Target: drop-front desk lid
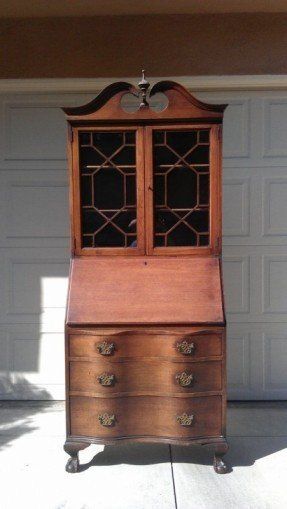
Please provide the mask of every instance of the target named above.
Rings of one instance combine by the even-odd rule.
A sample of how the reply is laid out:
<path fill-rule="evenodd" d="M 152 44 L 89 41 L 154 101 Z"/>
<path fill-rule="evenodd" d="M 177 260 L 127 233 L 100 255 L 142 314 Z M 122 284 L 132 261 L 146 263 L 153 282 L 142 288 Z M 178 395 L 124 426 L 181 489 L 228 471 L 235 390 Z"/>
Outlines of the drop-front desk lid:
<path fill-rule="evenodd" d="M 213 257 L 192 257 L 188 258 L 168 257 L 119 257 L 112 257 L 74 258 L 71 263 L 70 283 L 67 314 L 67 324 L 77 326 L 92 325 L 127 324 L 210 324 L 219 325 L 224 324 L 224 317 L 221 282 L 220 263 L 218 259 Z"/>

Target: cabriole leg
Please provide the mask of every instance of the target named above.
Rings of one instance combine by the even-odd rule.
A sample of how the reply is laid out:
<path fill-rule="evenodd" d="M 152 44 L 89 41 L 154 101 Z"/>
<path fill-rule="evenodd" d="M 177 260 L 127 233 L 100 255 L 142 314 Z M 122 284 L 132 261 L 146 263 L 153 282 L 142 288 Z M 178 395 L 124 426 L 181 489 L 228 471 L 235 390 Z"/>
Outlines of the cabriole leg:
<path fill-rule="evenodd" d="M 88 443 L 80 442 L 75 442 L 69 441 L 67 440 L 64 445 L 64 448 L 65 452 L 71 456 L 68 460 L 66 466 L 66 471 L 70 473 L 75 473 L 79 471 L 79 460 L 78 455 L 79 451 L 84 449 L 90 445 Z"/>
<path fill-rule="evenodd" d="M 228 445 L 227 442 L 222 442 L 224 443 L 216 444 L 215 447 L 214 458 L 213 465 L 215 472 L 219 474 L 225 474 L 227 471 L 227 466 L 225 462 L 223 460 L 223 456 L 227 453 L 228 449 Z"/>

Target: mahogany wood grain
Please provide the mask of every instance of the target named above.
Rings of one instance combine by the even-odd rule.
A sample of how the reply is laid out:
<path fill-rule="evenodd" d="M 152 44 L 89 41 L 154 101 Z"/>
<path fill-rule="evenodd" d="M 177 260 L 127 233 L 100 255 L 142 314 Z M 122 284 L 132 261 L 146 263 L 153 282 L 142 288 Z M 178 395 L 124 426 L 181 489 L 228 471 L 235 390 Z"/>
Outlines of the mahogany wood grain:
<path fill-rule="evenodd" d="M 129 92 L 135 94 L 135 89 L 131 84 L 123 82 L 115 83 L 103 90 L 93 101 L 80 107 L 64 108 L 70 127 L 69 150 L 73 156 L 69 158 L 70 180 L 72 192 L 71 201 L 72 212 L 71 217 L 73 240 L 72 252 L 82 256 L 107 255 L 121 255 L 155 254 L 184 255 L 193 254 L 198 255 L 217 254 L 221 252 L 221 126 L 225 105 L 206 104 L 198 100 L 179 84 L 169 81 L 162 81 L 154 86 L 150 92 L 151 96 L 160 91 L 167 95 L 168 105 L 162 112 L 154 111 L 147 106 L 136 111 L 127 113 L 122 109 L 121 102 L 122 97 Z M 183 247 L 153 248 L 153 184 L 151 176 L 153 167 L 151 133 L 153 128 L 165 128 L 163 129 L 210 128 L 211 132 L 210 145 L 210 171 L 211 175 L 210 190 L 210 222 L 211 226 L 210 237 L 210 247 Z M 105 130 L 110 131 L 128 129 L 137 131 L 136 152 L 137 196 L 137 247 L 131 248 L 108 247 L 96 248 L 83 248 L 81 233 L 81 215 L 79 169 L 79 144 L 78 135 L 80 130 Z"/>
<path fill-rule="evenodd" d="M 79 470 L 78 451 L 92 443 L 115 443 L 119 440 L 149 441 L 188 444 L 192 443 L 211 444 L 215 446 L 214 468 L 219 474 L 227 471 L 221 456 L 228 450 L 225 438 L 226 404 L 226 349 L 224 303 L 221 268 L 222 208 L 222 173 L 221 168 L 222 122 L 225 105 L 209 105 L 197 100 L 183 87 L 171 81 L 163 81 L 153 86 L 150 96 L 162 91 L 168 98 L 168 106 L 160 113 L 147 105 L 132 113 L 123 111 L 120 100 L 127 93 L 139 94 L 131 84 L 123 82 L 112 84 L 85 106 L 64 108 L 69 125 L 68 156 L 70 175 L 71 251 L 72 257 L 69 286 L 66 320 L 66 382 L 67 438 L 65 449 L 71 457 L 67 467 L 69 473 Z M 210 129 L 210 245 L 206 247 L 154 247 L 153 232 L 153 219 L 154 215 L 152 133 L 155 128 L 172 130 L 206 128 Z M 137 246 L 133 248 L 82 248 L 78 133 L 82 130 L 118 131 L 122 129 L 136 130 L 137 218 Z M 195 376 L 191 387 L 180 387 L 175 375 L 185 371 Z M 115 375 L 115 386 L 101 386 L 96 377 L 106 373 Z M 180 352 L 176 345 L 182 341 L 196 345 L 189 355 Z M 98 346 L 105 341 L 114 345 L 109 356 L 99 354 Z M 102 422 L 110 421 L 113 426 L 103 426 L 98 419 L 100 415 Z M 178 420 L 179 415 L 183 423 L 189 420 L 191 426 L 182 426 Z"/>
<path fill-rule="evenodd" d="M 70 391 L 88 391 L 94 393 L 94 395 L 103 395 L 110 396 L 114 394 L 126 393 L 149 394 L 168 394 L 179 393 L 186 394 L 207 391 L 221 391 L 222 387 L 221 372 L 221 361 L 215 361 L 188 364 L 184 362 L 176 363 L 171 363 L 168 361 L 151 360 L 141 361 L 126 361 L 121 363 L 117 363 L 102 359 L 93 362 L 85 361 L 78 361 L 70 362 Z M 104 374 L 113 375 L 114 381 L 112 386 L 102 386 L 97 378 Z M 177 377 L 184 373 L 193 377 L 189 386 L 181 386 Z"/>
<path fill-rule="evenodd" d="M 218 255 L 221 251 L 221 178 L 221 160 L 220 156 L 221 152 L 221 126 L 209 124 L 197 125 L 183 124 L 179 126 L 175 124 L 162 125 L 150 126 L 145 128 L 145 183 L 145 200 L 146 204 L 145 211 L 146 235 L 146 249 L 147 255 L 170 255 L 183 256 L 190 255 L 199 256 Z M 209 164 L 210 172 L 210 210 L 209 214 L 210 226 L 210 241 L 209 246 L 203 247 L 194 246 L 160 247 L 154 247 L 154 179 L 153 136 L 153 132 L 160 129 L 177 131 L 186 130 L 187 128 L 192 129 L 202 128 L 210 130 L 210 160 Z"/>
<path fill-rule="evenodd" d="M 191 398 L 147 397 L 143 396 L 115 398 L 93 398 L 73 396 L 70 400 L 71 422 L 71 433 L 78 436 L 113 437 L 126 436 L 139 437 L 143 436 L 174 437 L 215 437 L 221 435 L 221 396 L 215 396 L 200 398 Z M 115 426 L 105 427 L 100 424 L 98 416 L 106 413 L 115 416 Z M 176 417 L 185 413 L 194 416 L 193 425 L 185 427 L 179 424 Z"/>
<path fill-rule="evenodd" d="M 94 324 L 194 324 L 224 324 L 221 290 L 219 259 L 211 257 L 190 258 L 154 257 L 130 258 L 121 256 L 114 260 L 107 257 L 89 258 L 82 258 L 73 259 L 67 315 L 67 320 L 69 325 Z"/>
<path fill-rule="evenodd" d="M 178 331 L 177 335 L 174 331 L 160 334 L 155 332 L 149 333 L 146 331 L 123 331 L 115 333 L 99 334 L 96 329 L 93 334 L 90 330 L 87 334 L 77 332 L 69 335 L 69 357 L 84 357 L 94 359 L 100 359 L 104 357 L 98 352 L 98 345 L 104 341 L 112 342 L 115 346 L 115 350 L 108 358 L 109 361 L 141 357 L 166 358 L 172 358 L 178 361 L 192 362 L 201 359 L 205 359 L 220 358 L 222 354 L 222 331 L 213 332 L 209 328 L 209 332 L 191 332 L 184 334 Z M 190 355 L 185 355 L 179 352 L 177 345 L 183 341 L 194 344 L 194 352 Z"/>
<path fill-rule="evenodd" d="M 70 335 L 78 334 L 87 335 L 104 335 L 117 334 L 124 335 L 132 333 L 130 332 L 139 333 L 144 333 L 146 335 L 152 335 L 156 334 L 171 335 L 169 334 L 179 335 L 212 334 L 223 333 L 225 329 L 225 325 L 208 326 L 206 325 L 195 325 L 173 324 L 163 325 L 165 324 L 158 325 L 150 324 L 152 325 L 138 324 L 130 325 L 126 326 L 122 324 L 120 325 L 103 325 L 92 326 L 88 325 L 75 326 L 73 325 L 66 325 L 67 330 Z"/>
<path fill-rule="evenodd" d="M 176 445 L 193 446 L 191 445 L 211 446 L 215 448 L 221 444 L 226 444 L 227 442 L 225 437 L 221 435 L 213 437 L 180 437 L 173 438 L 173 437 L 146 436 L 136 437 L 132 436 L 108 437 L 82 436 L 79 436 L 75 435 L 67 435 L 66 443 L 71 444 L 80 442 L 87 447 L 88 445 L 93 444 L 109 445 L 128 444 L 135 442 L 136 443 L 146 443 L 150 444 L 155 443 L 161 443 L 169 445 Z"/>
<path fill-rule="evenodd" d="M 137 205 L 137 247 L 130 248 L 116 247 L 82 248 L 81 220 L 80 175 L 79 150 L 79 133 L 82 129 L 77 127 L 73 128 L 72 154 L 70 160 L 71 169 L 72 209 L 71 221 L 74 242 L 73 251 L 76 255 L 92 256 L 96 255 L 119 255 L 136 256 L 140 254 L 155 255 L 180 255 L 184 256 L 188 255 L 203 256 L 221 253 L 221 151 L 221 126 L 209 124 L 193 124 L 192 129 L 205 128 L 210 129 L 210 245 L 205 247 L 192 246 L 188 247 L 153 247 L 154 229 L 153 223 L 154 215 L 153 197 L 154 193 L 153 172 L 153 153 L 152 134 L 154 129 L 175 130 L 186 130 L 192 126 L 185 124 L 180 125 L 174 124 L 167 125 L 147 126 L 130 126 L 129 130 L 136 131 L 136 183 Z M 108 126 L 84 127 L 84 131 L 118 131 L 125 130 L 128 128 Z"/>
<path fill-rule="evenodd" d="M 122 82 L 114 83 L 103 91 L 91 102 L 83 106 L 67 108 L 63 108 L 70 123 L 74 125 L 80 124 L 86 124 L 98 122 L 113 123 L 121 123 L 146 122 L 151 123 L 165 120 L 168 121 L 180 120 L 198 122 L 214 121 L 215 122 L 222 122 L 223 112 L 227 105 L 223 104 L 221 105 L 207 104 L 200 101 L 193 96 L 182 86 L 177 83 L 170 81 L 163 81 L 156 84 L 150 92 L 151 97 L 154 93 L 162 92 L 168 97 L 168 106 L 162 111 L 155 111 L 147 106 L 132 113 L 124 111 L 121 106 L 121 100 L 124 95 L 128 93 L 139 93 L 132 84 Z"/>
<path fill-rule="evenodd" d="M 137 247 L 130 248 L 118 247 L 114 247 L 82 248 L 81 217 L 81 204 L 80 181 L 80 167 L 79 144 L 79 134 L 82 129 L 78 128 L 73 128 L 72 157 L 71 159 L 72 163 L 72 174 L 71 185 L 72 191 L 73 209 L 71 217 L 72 230 L 74 235 L 74 254 L 79 255 L 91 256 L 100 255 L 115 255 L 136 256 L 145 253 L 144 196 L 144 138 L 143 127 L 137 127 L 131 126 L 128 130 L 136 133 L 136 218 L 137 232 Z M 122 127 L 104 126 L 100 127 L 94 126 L 84 128 L 84 132 L 91 131 L 109 132 L 113 131 L 120 132 L 128 129 Z"/>
<path fill-rule="evenodd" d="M 222 344 L 223 348 L 223 357 L 221 366 L 222 370 L 222 380 L 223 388 L 222 386 L 223 391 L 222 392 L 223 396 L 222 403 L 222 433 L 225 437 L 226 435 L 226 425 L 227 403 L 227 354 L 226 333 L 226 327 L 224 330 L 223 336 L 223 340 Z"/>

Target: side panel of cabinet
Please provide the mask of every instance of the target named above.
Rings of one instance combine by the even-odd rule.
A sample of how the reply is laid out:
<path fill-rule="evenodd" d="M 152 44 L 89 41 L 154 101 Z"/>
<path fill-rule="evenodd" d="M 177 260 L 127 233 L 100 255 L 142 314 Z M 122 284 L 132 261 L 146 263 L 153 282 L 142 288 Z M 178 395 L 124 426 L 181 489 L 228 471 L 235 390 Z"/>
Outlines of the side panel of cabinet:
<path fill-rule="evenodd" d="M 71 131 L 70 169 L 71 173 L 70 183 L 71 187 L 71 217 L 73 241 L 72 252 L 78 255 L 92 256 L 96 254 L 105 255 L 137 255 L 145 253 L 144 196 L 144 151 L 143 128 L 133 126 L 125 127 L 96 127 L 74 127 Z M 98 147 L 94 148 L 88 144 L 94 141 L 82 142 L 84 149 L 94 151 L 99 160 L 96 164 L 86 165 L 86 173 L 83 174 L 80 150 L 80 136 L 85 135 L 92 140 L 102 134 L 109 135 L 117 134 L 126 140 L 126 134 L 135 133 L 134 151 L 135 153 L 134 176 L 128 163 L 116 162 L 116 157 L 121 157 L 122 151 L 131 147 L 128 141 L 124 147 L 116 147 L 112 154 L 105 152 Z M 127 196 L 129 192 L 126 182 L 130 182 L 135 175 L 135 189 L 136 201 L 133 207 L 127 204 Z M 88 187 L 92 188 L 89 207 L 83 204 L 83 176 L 88 182 Z M 83 215 L 86 211 L 91 212 L 91 232 L 83 232 Z M 119 192 L 120 187 L 124 197 L 117 197 L 117 205 L 105 205 L 105 201 L 112 200 L 112 193 Z M 130 214 L 130 222 L 133 228 L 131 233 L 128 229 L 127 219 L 123 218 L 124 214 Z M 100 172 L 103 186 L 96 195 L 96 185 L 99 180 Z M 116 235 L 112 245 L 105 246 L 105 235 L 109 243 L 112 235 Z M 108 172 L 116 177 L 109 188 Z M 102 207 L 95 203 L 96 197 L 98 201 L 102 203 Z M 134 215 L 130 213 L 133 209 Z M 100 241 L 96 242 L 97 237 Z"/>
<path fill-rule="evenodd" d="M 145 194 L 146 250 L 147 255 L 201 255 L 220 254 L 221 250 L 221 125 L 203 124 L 201 125 L 173 125 L 151 126 L 145 128 Z M 207 164 L 198 165 L 198 172 L 191 170 L 198 164 L 191 162 L 185 166 L 186 156 L 179 156 L 177 151 L 167 145 L 166 138 L 173 133 L 177 137 L 184 133 L 200 132 L 209 132 L 209 151 Z M 196 211 L 198 202 L 188 205 L 180 203 L 174 207 L 167 204 L 168 196 L 168 187 L 176 193 L 178 177 L 173 178 L 179 168 L 182 174 L 185 170 L 192 187 L 192 179 L 198 187 L 197 193 L 200 193 L 199 183 L 201 178 L 205 175 L 209 181 L 208 187 L 209 199 L 208 205 L 204 205 L 200 210 Z M 190 227 L 189 220 L 194 211 L 205 214 L 209 211 L 207 235 L 204 231 L 197 233 L 194 228 L 189 230 L 194 237 L 194 245 L 180 245 L 180 240 L 167 238 L 171 231 L 174 237 L 175 230 L 186 229 Z M 159 162 L 166 163 L 161 165 L 156 160 L 154 152 L 157 148 L 163 152 L 163 160 Z M 165 206 L 160 210 L 162 206 L 156 206 L 156 200 L 160 201 L 159 194 L 165 201 Z M 159 140 L 156 149 L 155 136 L 157 135 L 165 136 L 165 140 Z M 167 217 L 166 225 L 160 224 L 165 213 Z M 162 178 L 162 189 L 157 189 L 157 182 Z M 204 166 L 208 167 L 208 171 L 204 172 Z M 162 245 L 155 245 L 160 240 Z M 188 183 L 186 187 L 188 199 Z M 193 149 L 189 152 L 192 156 Z M 187 213 L 187 218 L 182 218 Z M 173 201 L 179 200 L 173 197 Z M 207 144 L 203 142 L 202 147 Z M 157 213 L 159 218 L 155 219 Z"/>

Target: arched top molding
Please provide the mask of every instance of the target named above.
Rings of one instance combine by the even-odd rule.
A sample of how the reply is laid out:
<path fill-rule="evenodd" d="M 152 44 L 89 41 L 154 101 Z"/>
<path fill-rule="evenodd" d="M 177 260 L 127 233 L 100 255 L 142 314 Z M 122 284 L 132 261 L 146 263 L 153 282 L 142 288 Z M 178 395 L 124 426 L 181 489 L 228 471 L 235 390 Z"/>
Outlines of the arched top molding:
<path fill-rule="evenodd" d="M 195 98 L 188 90 L 181 85 L 173 81 L 161 81 L 155 84 L 151 89 L 149 94 L 146 94 L 150 84 L 145 80 L 143 73 L 143 79 L 139 84 L 139 89 L 127 82 L 117 82 L 108 86 L 103 90 L 91 101 L 85 105 L 74 107 L 67 107 L 63 108 L 69 122 L 76 125 L 81 123 L 88 124 L 93 122 L 98 123 L 106 122 L 113 123 L 117 122 L 132 123 L 152 123 L 166 120 L 173 121 L 177 120 L 199 122 L 210 122 L 221 123 L 226 104 L 217 105 L 204 103 Z M 121 103 L 122 97 L 126 94 L 131 94 L 139 99 L 139 109 L 132 112 L 128 112 L 123 109 Z M 149 103 L 149 97 L 153 97 L 160 93 L 165 94 L 168 100 L 166 108 L 161 111 L 155 111 Z"/>
<path fill-rule="evenodd" d="M 150 92 L 150 96 L 153 96 L 158 93 L 166 93 L 171 91 L 175 91 L 183 96 L 186 100 L 199 109 L 221 113 L 223 113 L 228 104 L 210 104 L 202 102 L 193 95 L 184 87 L 176 82 L 172 81 L 160 81 L 153 86 Z"/>
<path fill-rule="evenodd" d="M 102 107 L 113 97 L 117 94 L 125 92 L 125 93 L 129 93 L 138 94 L 135 88 L 132 84 L 125 82 L 116 82 L 109 85 L 105 88 L 91 101 L 84 105 L 75 107 L 68 107 L 62 108 L 67 116 L 82 115 L 86 115 L 94 113 L 98 111 Z"/>

